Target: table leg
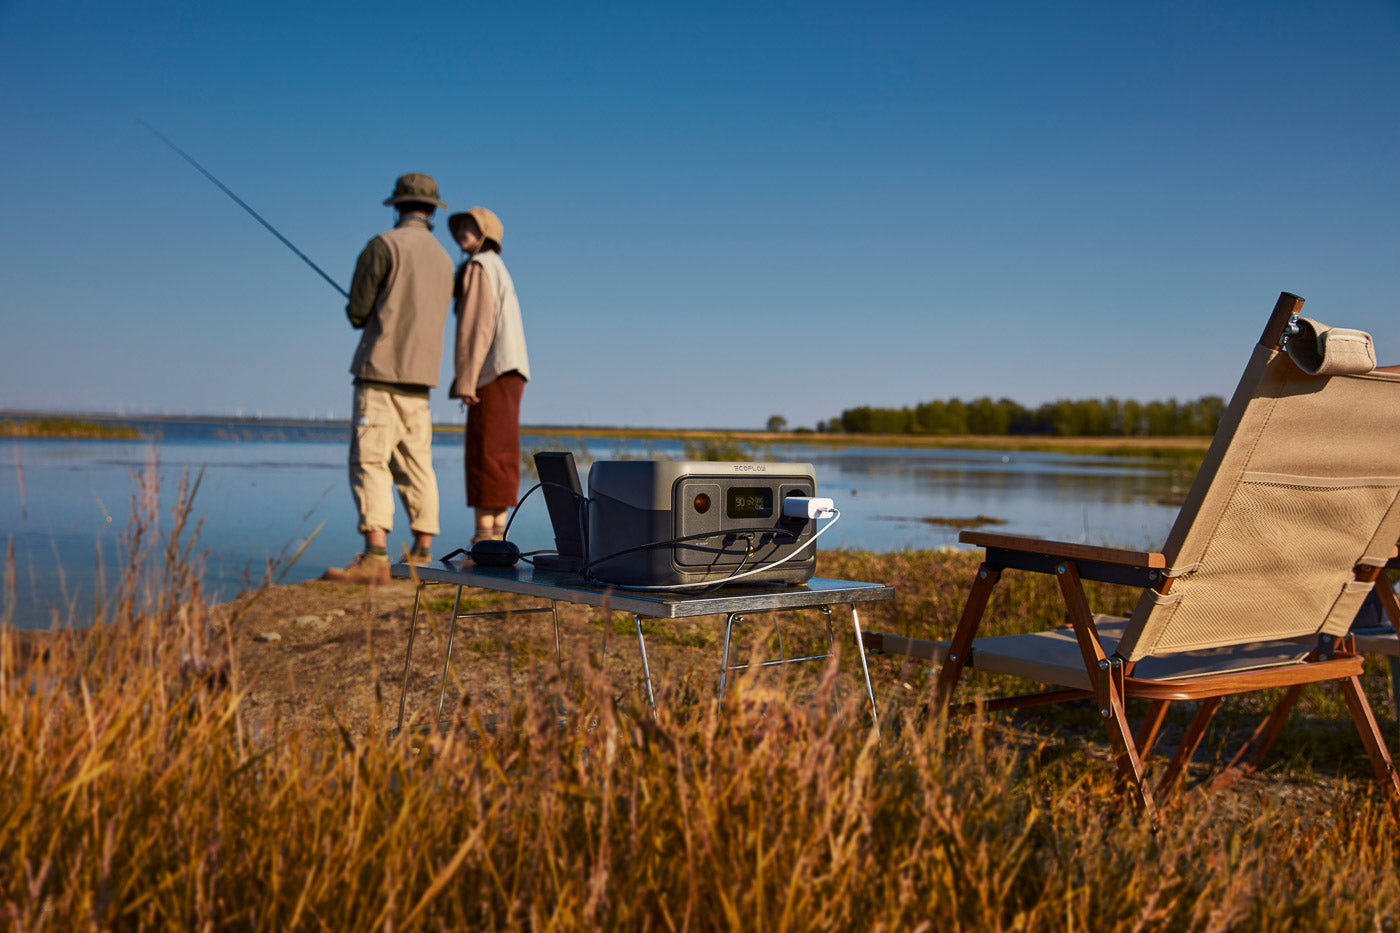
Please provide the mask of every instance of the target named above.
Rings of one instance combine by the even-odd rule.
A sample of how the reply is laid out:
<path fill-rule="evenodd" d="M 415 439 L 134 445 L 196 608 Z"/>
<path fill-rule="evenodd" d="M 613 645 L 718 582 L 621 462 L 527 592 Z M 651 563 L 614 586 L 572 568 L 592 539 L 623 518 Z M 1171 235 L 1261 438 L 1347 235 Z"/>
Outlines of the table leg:
<path fill-rule="evenodd" d="M 727 617 L 724 635 L 718 695 L 718 699 L 722 701 L 726 691 L 731 643 L 732 629 L 735 623 L 741 621 L 743 617 L 737 613 L 730 613 Z"/>
<path fill-rule="evenodd" d="M 550 611 L 552 620 L 556 653 L 556 665 L 558 673 L 562 676 L 562 663 L 561 642 L 557 609 L 557 600 L 550 599 Z"/>
<path fill-rule="evenodd" d="M 395 730 L 396 733 L 402 730 L 404 720 L 406 697 L 412 652 L 416 629 L 416 623 L 421 601 L 421 594 L 425 584 L 420 583 L 417 587 L 415 593 L 415 600 L 405 656 L 404 670 L 398 714 L 398 724 Z"/>
<path fill-rule="evenodd" d="M 552 616 L 555 638 L 556 662 L 562 677 L 562 652 L 556 601 L 551 600 L 549 607 L 518 609 L 492 609 L 483 611 L 462 613 L 460 607 L 463 585 L 459 585 L 453 603 L 447 650 L 439 689 L 438 710 L 438 723 L 440 728 L 445 704 L 445 693 L 458 621 L 463 618 L 477 618 L 487 616 L 526 615 L 549 612 Z M 415 600 L 404 664 L 404 671 L 400 697 L 398 725 L 395 732 L 402 729 L 406 713 L 406 699 L 410 673 L 413 647 L 415 642 L 417 618 L 422 605 L 422 589 L 429 583 L 420 583 L 415 593 Z"/>
<path fill-rule="evenodd" d="M 775 618 L 775 629 L 778 635 L 780 659 L 759 662 L 760 668 L 829 658 L 835 650 L 835 634 L 832 609 L 824 604 L 816 607 L 824 616 L 827 630 L 827 653 L 787 659 L 780 626 Z M 727 675 L 730 670 L 740 670 L 747 669 L 749 665 L 730 665 L 729 660 L 732 641 L 732 629 L 735 623 L 744 621 L 744 617 L 738 613 L 731 613 L 727 618 L 723 645 L 718 696 L 722 701 L 727 687 Z M 874 708 L 873 694 L 867 668 L 865 674 L 868 695 L 871 699 L 873 712 Z M 855 607 L 851 605 L 857 631 L 859 635 L 859 621 L 855 614 Z M 866 667 L 863 652 L 861 657 L 863 669 Z"/>
<path fill-rule="evenodd" d="M 856 651 L 860 660 L 868 697 L 871 706 L 872 724 L 877 736 L 879 735 L 878 717 L 876 703 L 870 678 L 859 618 L 855 605 L 853 603 L 849 605 L 853 621 Z"/>
<path fill-rule="evenodd" d="M 459 615 L 460 598 L 464 586 L 458 585 L 454 598 L 452 612 L 452 619 L 450 627 L 442 676 L 440 686 L 440 691 L 437 712 L 437 723 L 440 728 L 445 700 L 446 683 Z"/>
<path fill-rule="evenodd" d="M 642 617 L 638 615 L 634 617 L 643 669 L 647 694 L 653 717 L 657 716 L 657 710 L 652 681 L 645 646 L 644 636 L 642 628 Z"/>

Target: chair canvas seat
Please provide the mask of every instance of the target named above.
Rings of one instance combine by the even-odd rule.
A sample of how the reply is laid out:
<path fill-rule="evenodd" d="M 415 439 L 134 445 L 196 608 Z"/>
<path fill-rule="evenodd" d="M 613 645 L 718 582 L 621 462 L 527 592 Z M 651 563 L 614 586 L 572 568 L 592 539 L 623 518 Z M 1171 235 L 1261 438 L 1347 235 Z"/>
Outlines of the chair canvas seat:
<path fill-rule="evenodd" d="M 1074 627 L 1067 625 L 1051 630 L 1013 635 L 976 638 L 966 664 L 972 669 L 1083 690 L 1095 689 L 1085 670 Z M 1178 682 L 1225 672 L 1234 673 L 1297 664 L 1312 650 L 1312 644 L 1295 641 L 1258 643 L 1180 653 L 1161 657 L 1149 657 L 1139 661 L 1133 675 L 1140 679 Z M 882 652 L 907 655 L 941 665 L 945 662 L 951 641 L 916 641 L 889 634 L 880 635 L 879 648 Z M 1093 620 L 1105 652 L 1113 653 L 1129 620 L 1125 616 L 1094 615 Z M 1358 635 L 1357 643 L 1360 650 L 1363 639 Z"/>
<path fill-rule="evenodd" d="M 1095 688 L 1086 671 L 1074 627 L 1067 625 L 1051 630 L 1024 634 L 986 637 L 975 640 L 967 665 L 976 670 L 1019 677 L 1076 689 L 1091 690 Z M 1160 657 L 1147 657 L 1138 661 L 1133 674 L 1136 679 L 1162 681 L 1184 681 L 1228 672 L 1234 673 L 1295 664 L 1303 660 L 1312 649 L 1312 645 L 1287 641 L 1250 644 L 1183 652 Z M 1105 653 L 1114 654 L 1128 621 L 1125 617 L 1095 616 L 1095 626 Z"/>

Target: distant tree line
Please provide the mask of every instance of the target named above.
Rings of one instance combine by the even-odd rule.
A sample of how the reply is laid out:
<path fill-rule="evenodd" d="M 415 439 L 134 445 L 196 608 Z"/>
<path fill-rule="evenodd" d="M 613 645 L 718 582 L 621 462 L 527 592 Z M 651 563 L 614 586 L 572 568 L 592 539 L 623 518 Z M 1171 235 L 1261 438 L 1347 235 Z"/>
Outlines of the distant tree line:
<path fill-rule="evenodd" d="M 1169 400 L 1146 402 L 1113 398 L 1053 401 L 1030 409 L 1008 398 L 996 400 L 986 397 L 967 402 L 957 398 L 931 401 L 911 407 L 893 408 L 860 407 L 844 410 L 838 418 L 816 424 L 817 432 L 839 433 L 963 435 L 1125 436 L 1157 436 L 1214 435 L 1224 408 L 1224 400 L 1218 396 L 1207 396 L 1191 401 Z"/>

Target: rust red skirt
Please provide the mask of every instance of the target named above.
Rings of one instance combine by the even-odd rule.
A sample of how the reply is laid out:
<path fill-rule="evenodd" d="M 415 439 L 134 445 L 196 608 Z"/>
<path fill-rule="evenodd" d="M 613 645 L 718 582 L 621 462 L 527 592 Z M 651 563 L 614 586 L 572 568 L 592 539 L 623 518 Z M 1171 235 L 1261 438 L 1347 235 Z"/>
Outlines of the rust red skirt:
<path fill-rule="evenodd" d="M 468 508 L 507 509 L 516 505 L 520 481 L 519 411 L 526 379 L 517 372 L 509 372 L 478 390 L 479 402 L 468 409 L 465 438 L 465 476 Z"/>

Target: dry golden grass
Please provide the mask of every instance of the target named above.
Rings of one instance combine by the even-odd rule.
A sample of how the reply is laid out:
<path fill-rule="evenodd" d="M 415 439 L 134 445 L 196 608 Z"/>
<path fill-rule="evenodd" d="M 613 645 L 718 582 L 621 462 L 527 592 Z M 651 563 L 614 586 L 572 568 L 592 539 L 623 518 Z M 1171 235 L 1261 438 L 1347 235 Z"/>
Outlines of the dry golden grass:
<path fill-rule="evenodd" d="M 885 727 L 879 739 L 869 730 L 860 692 L 836 663 L 789 676 L 745 675 L 722 707 L 706 690 L 680 683 L 651 718 L 638 693 L 586 658 L 558 674 L 536 673 L 507 709 L 460 707 L 450 728 L 356 734 L 345 728 L 276 730 L 254 739 L 244 727 L 240 676 L 219 630 L 209 624 L 179 531 L 160 539 L 138 520 L 128 538 L 132 567 L 98 627 L 49 639 L 47 653 L 30 654 L 17 634 L 0 628 L 0 923 L 14 930 L 116 929 L 1033 930 L 1393 929 L 1400 902 L 1400 827 L 1361 770 L 1297 750 L 1269 778 L 1232 795 L 1186 796 L 1154 827 L 1123 802 L 1101 757 L 1102 736 L 1073 717 L 979 718 L 921 726 L 907 715 L 926 695 L 921 671 L 877 658 Z M 886 580 L 904 588 L 899 603 L 869 607 L 867 621 L 908 634 L 946 636 L 975 562 L 964 554 L 823 554 L 823 575 Z M 1040 583 L 1009 574 L 996 626 L 1011 627 L 1057 621 L 1056 600 Z M 1340 749 L 1349 724 L 1317 739 L 1327 749 Z M 1303 717 L 1321 720 L 1328 710 L 1314 704 Z"/>

